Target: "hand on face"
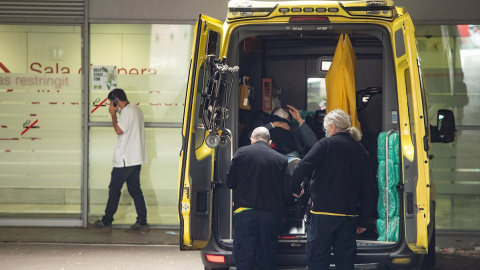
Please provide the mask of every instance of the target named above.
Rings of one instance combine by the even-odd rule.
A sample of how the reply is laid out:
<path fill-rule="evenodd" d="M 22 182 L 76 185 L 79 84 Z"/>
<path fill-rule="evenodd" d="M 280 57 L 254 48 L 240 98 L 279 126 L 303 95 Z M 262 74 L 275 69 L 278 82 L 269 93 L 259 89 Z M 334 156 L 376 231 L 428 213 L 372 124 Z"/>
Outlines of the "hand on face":
<path fill-rule="evenodd" d="M 108 109 L 110 114 L 116 114 L 117 110 L 119 105 L 118 105 L 115 107 L 112 100 L 110 100 L 110 105 Z"/>

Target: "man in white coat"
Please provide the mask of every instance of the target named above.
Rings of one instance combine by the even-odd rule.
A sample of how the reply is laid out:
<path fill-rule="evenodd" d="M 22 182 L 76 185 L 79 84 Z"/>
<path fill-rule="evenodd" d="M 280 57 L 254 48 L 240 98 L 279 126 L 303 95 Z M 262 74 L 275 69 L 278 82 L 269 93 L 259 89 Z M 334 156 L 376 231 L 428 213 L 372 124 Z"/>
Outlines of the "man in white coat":
<path fill-rule="evenodd" d="M 113 157 L 113 169 L 111 173 L 111 179 L 109 187 L 109 196 L 105 211 L 105 215 L 99 220 L 94 223 L 94 228 L 106 232 L 111 232 L 113 217 L 117 210 L 123 185 L 126 181 L 129 194 L 133 197 L 137 215 L 137 219 L 135 224 L 131 226 L 128 231 L 145 233 L 149 232 L 149 227 L 147 223 L 147 213 L 145 201 L 142 190 L 140 186 L 140 178 L 141 164 L 147 162 L 145 139 L 144 118 L 141 109 L 136 105 L 129 102 L 124 91 L 118 88 L 111 91 L 108 95 L 110 102 L 109 113 L 111 114 L 113 126 L 118 138 Z M 119 115 L 117 119 L 117 112 Z"/>

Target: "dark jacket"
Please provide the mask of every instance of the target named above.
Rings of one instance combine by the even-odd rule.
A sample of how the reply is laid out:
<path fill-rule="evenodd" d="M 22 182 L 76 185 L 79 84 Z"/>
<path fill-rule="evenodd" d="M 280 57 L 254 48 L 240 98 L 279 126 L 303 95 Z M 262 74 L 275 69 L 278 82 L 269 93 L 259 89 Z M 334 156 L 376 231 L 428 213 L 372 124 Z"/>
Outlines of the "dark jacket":
<path fill-rule="evenodd" d="M 295 150 L 303 156 L 317 141 L 317 136 L 306 122 L 299 126 L 290 124 L 287 120 L 280 117 L 268 114 L 262 111 L 253 112 L 250 118 L 250 125 L 252 129 L 260 126 L 264 126 L 269 130 L 274 149 L 283 154 L 287 154 Z M 289 123 L 290 127 L 290 130 L 286 130 L 280 127 L 273 127 L 272 122 L 276 121 L 279 121 Z"/>
<path fill-rule="evenodd" d="M 226 186 L 233 190 L 234 210 L 243 207 L 252 208 L 258 210 L 270 212 L 282 219 L 283 213 L 283 197 L 291 194 L 290 184 L 291 178 L 287 169 L 287 158 L 274 150 L 264 141 L 257 141 L 256 143 L 242 147 L 235 153 L 226 178 Z"/>
<path fill-rule="evenodd" d="M 359 215 L 358 222 L 358 227 L 366 227 L 370 213 L 374 203 L 373 199 L 374 189 L 374 179 L 369 162 L 369 157 L 368 153 L 360 143 L 356 141 L 347 133 L 343 132 L 339 132 L 330 137 L 318 141 L 302 160 L 298 164 L 293 175 L 293 192 L 299 194 L 301 190 L 300 184 L 307 177 L 313 173 L 310 183 L 310 195 L 312 199 L 312 211 L 338 214 L 353 215 Z"/>

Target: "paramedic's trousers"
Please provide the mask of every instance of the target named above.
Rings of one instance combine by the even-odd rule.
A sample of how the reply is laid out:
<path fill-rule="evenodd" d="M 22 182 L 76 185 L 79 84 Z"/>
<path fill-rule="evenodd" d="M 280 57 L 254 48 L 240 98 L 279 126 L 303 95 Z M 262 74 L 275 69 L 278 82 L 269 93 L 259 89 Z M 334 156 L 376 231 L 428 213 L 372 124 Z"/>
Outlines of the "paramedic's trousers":
<path fill-rule="evenodd" d="M 102 220 L 105 225 L 111 224 L 113 220 L 113 217 L 117 210 L 121 195 L 121 190 L 125 181 L 127 184 L 127 188 L 129 193 L 133 199 L 137 214 L 137 223 L 144 225 L 146 222 L 147 212 L 143 193 L 140 187 L 140 177 L 141 165 L 127 167 L 115 168 L 114 167 L 111 173 L 111 181 L 109 187 L 109 196 L 105 211 L 105 214 Z"/>
<path fill-rule="evenodd" d="M 353 270 L 357 250 L 356 243 L 357 217 L 324 215 L 318 214 L 311 214 L 310 227 L 307 239 L 306 253 L 306 257 L 309 270 L 326 270 L 330 269 L 330 263 L 335 263 L 336 270 Z M 333 248 L 334 258 L 334 262 L 330 262 L 331 247 Z"/>
<path fill-rule="evenodd" d="M 280 219 L 272 213 L 251 209 L 246 210 L 234 215 L 233 253 L 236 263 L 236 269 L 241 270 L 247 270 L 254 269 L 255 261 L 258 269 L 267 270 L 276 269 L 275 264 L 275 260 L 277 252 L 277 246 L 281 225 Z"/>

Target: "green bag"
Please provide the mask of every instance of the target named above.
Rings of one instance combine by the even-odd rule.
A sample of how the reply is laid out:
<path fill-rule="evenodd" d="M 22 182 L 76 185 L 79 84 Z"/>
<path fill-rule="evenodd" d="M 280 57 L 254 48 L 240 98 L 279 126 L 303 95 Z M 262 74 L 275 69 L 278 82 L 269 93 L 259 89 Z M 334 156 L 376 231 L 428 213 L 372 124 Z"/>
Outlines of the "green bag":
<path fill-rule="evenodd" d="M 386 220 L 382 219 L 378 219 L 377 222 L 377 230 L 379 234 L 378 241 L 385 241 L 394 242 L 398 241 L 399 233 L 399 217 L 398 216 L 392 218 L 388 220 L 388 231 L 387 229 Z"/>
<path fill-rule="evenodd" d="M 400 158 L 399 147 L 399 137 L 397 132 L 391 132 L 388 136 L 388 160 L 387 162 L 386 149 L 386 142 L 387 132 L 381 132 L 378 137 L 378 147 L 377 154 L 379 165 L 377 172 L 379 193 L 377 207 L 379 219 L 377 221 L 377 230 L 379 235 L 378 240 L 381 241 L 397 241 L 399 232 L 399 196 L 397 186 L 400 180 L 399 163 Z M 388 184 L 387 181 L 387 169 L 388 171 Z M 384 165 L 387 164 L 388 168 Z"/>

